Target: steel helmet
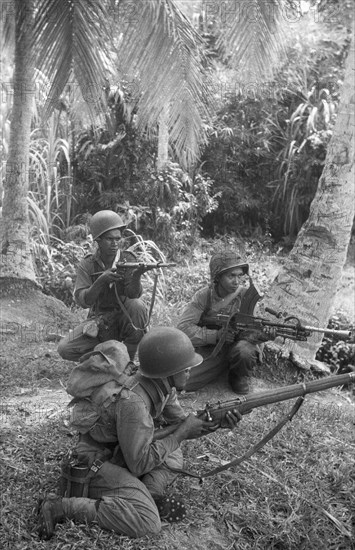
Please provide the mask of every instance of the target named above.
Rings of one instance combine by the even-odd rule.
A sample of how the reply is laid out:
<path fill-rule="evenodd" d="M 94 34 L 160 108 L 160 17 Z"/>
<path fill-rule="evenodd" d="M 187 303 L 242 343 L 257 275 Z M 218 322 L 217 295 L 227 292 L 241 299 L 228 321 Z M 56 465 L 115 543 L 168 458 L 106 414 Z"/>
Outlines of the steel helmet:
<path fill-rule="evenodd" d="M 121 217 L 115 212 L 110 210 L 103 210 L 94 214 L 91 218 L 89 222 L 90 231 L 94 241 L 106 232 L 114 229 L 118 229 L 126 227 L 126 225 L 123 221 Z"/>
<path fill-rule="evenodd" d="M 183 371 L 188 368 L 199 365 L 203 360 L 202 356 L 196 353 L 192 344 L 188 336 L 177 328 L 160 326 L 152 328 L 141 340 L 138 349 L 138 354 L 140 365 L 139 369 L 142 374 L 149 378 L 166 378 Z"/>
<path fill-rule="evenodd" d="M 239 254 L 233 251 L 220 251 L 212 255 L 210 262 L 210 273 L 212 282 L 215 282 L 218 276 L 231 269 L 238 267 L 242 268 L 244 274 L 249 275 L 249 264 L 245 262 Z"/>

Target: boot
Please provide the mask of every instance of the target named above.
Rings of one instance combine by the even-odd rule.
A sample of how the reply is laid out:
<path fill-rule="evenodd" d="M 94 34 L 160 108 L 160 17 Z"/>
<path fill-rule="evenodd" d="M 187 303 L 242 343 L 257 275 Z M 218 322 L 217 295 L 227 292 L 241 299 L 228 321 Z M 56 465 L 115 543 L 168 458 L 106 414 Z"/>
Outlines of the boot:
<path fill-rule="evenodd" d="M 166 496 L 154 497 L 155 503 L 158 509 L 159 513 L 161 519 L 170 523 L 177 522 L 185 519 L 186 515 L 186 508 L 184 503 L 182 499 L 177 495 Z"/>
<path fill-rule="evenodd" d="M 62 522 L 65 518 L 62 501 L 63 499 L 52 493 L 50 493 L 39 503 L 38 520 L 38 524 L 37 528 L 40 539 L 49 540 L 53 536 L 56 524 Z"/>
<path fill-rule="evenodd" d="M 249 391 L 249 385 L 247 377 L 238 375 L 232 371 L 230 371 L 228 376 L 228 380 L 231 387 L 233 391 L 234 392 L 238 394 L 247 394 Z"/>
<path fill-rule="evenodd" d="M 62 522 L 66 519 L 72 519 L 81 522 L 87 521 L 89 523 L 96 519 L 98 508 L 100 501 L 82 497 L 78 498 L 62 498 L 50 492 L 44 500 L 40 504 L 38 519 L 38 532 L 40 539 L 49 540 L 53 535 L 57 524 Z"/>

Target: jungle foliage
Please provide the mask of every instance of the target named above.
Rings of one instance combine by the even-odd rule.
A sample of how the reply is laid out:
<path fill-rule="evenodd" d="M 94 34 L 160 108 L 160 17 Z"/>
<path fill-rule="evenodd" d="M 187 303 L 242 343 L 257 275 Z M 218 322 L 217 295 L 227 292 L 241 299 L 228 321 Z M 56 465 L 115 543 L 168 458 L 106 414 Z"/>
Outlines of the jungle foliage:
<path fill-rule="evenodd" d="M 308 216 L 310 203 L 316 191 L 319 178 L 322 172 L 339 100 L 339 90 L 342 83 L 342 66 L 349 42 L 346 28 L 340 25 L 331 31 L 328 25 L 315 25 L 311 17 L 305 17 L 292 29 L 285 60 L 272 81 L 260 87 L 251 81 L 249 86 L 229 85 L 233 80 L 227 75 L 221 86 L 221 108 L 210 132 L 210 140 L 203 157 L 203 169 L 214 181 L 213 191 L 220 193 L 219 207 L 203 221 L 205 230 L 210 236 L 214 232 L 228 232 L 231 228 L 238 232 L 252 232 L 259 228 L 264 232 L 270 230 L 274 239 L 292 241 Z"/>
<path fill-rule="evenodd" d="M 188 172 L 179 165 L 173 149 L 170 149 L 170 160 L 163 171 L 157 171 L 158 125 L 147 133 L 137 123 L 138 96 L 133 82 L 122 76 L 119 83 L 107 80 L 103 90 L 104 115 L 94 125 L 83 108 L 83 102 L 72 82 L 67 85 L 53 114 L 44 123 L 38 114 L 43 107 L 42 91 L 47 85 L 44 75 L 38 72 L 36 79 L 36 112 L 33 118 L 30 153 L 29 207 L 35 256 L 37 247 L 61 247 L 77 235 L 86 238 L 88 216 L 101 208 L 111 208 L 121 213 L 130 223 L 131 229 L 154 241 L 173 258 L 192 249 L 201 233 L 206 237 L 231 233 L 243 236 L 254 236 L 262 242 L 279 242 L 291 244 L 305 220 L 321 174 L 336 114 L 343 74 L 343 63 L 349 43 L 347 15 L 351 2 L 345 2 L 336 10 L 337 2 L 321 2 L 319 9 L 296 19 L 289 29 L 284 57 L 272 79 L 261 86 L 251 79 L 249 84 L 240 82 L 231 57 L 224 58 L 221 38 L 225 29 L 212 10 L 209 16 L 196 18 L 196 12 L 187 15 L 194 21 L 205 41 L 206 55 L 212 59 L 216 69 L 213 93 L 218 107 L 214 120 L 205 125 L 208 142 L 199 164 Z M 8 146 L 8 128 L 11 117 L 10 89 L 6 86 L 2 93 L 1 120 L 3 128 L 2 153 L 5 160 Z M 195 1 L 193 9 L 199 9 Z"/>

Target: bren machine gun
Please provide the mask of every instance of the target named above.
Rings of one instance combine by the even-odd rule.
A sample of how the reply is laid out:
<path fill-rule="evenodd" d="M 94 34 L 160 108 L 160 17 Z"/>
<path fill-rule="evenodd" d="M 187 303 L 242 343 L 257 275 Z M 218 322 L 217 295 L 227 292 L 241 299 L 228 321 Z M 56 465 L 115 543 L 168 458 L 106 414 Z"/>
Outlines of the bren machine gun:
<path fill-rule="evenodd" d="M 279 319 L 283 317 L 283 322 L 275 322 L 265 318 L 252 315 L 256 304 L 262 297 L 257 288 L 252 281 L 243 298 L 239 312 L 233 313 L 229 315 L 222 314 L 204 315 L 201 321 L 203 325 L 209 328 L 218 328 L 225 327 L 225 334 L 228 329 L 236 332 L 236 336 L 240 331 L 253 330 L 263 331 L 266 335 L 271 333 L 275 337 L 281 337 L 299 341 L 306 341 L 309 336 L 314 332 L 323 333 L 326 335 L 336 337 L 340 339 L 348 339 L 352 336 L 352 331 L 342 330 L 336 330 L 311 326 L 303 326 L 300 321 L 296 316 L 290 316 L 285 312 L 278 312 L 266 306 L 265 311 Z"/>
<path fill-rule="evenodd" d="M 212 404 L 206 404 L 204 409 L 198 410 L 194 413 L 198 418 L 218 423 L 218 427 L 224 428 L 228 428 L 229 426 L 226 416 L 227 411 L 237 410 L 242 415 L 246 415 L 256 408 L 298 397 L 296 402 L 290 412 L 260 441 L 242 456 L 222 466 L 217 467 L 201 476 L 184 470 L 175 470 L 185 475 L 199 478 L 200 480 L 225 470 L 232 466 L 236 466 L 259 450 L 278 433 L 285 424 L 292 419 L 299 409 L 303 402 L 306 394 L 327 390 L 332 387 L 345 385 L 355 381 L 355 373 L 352 373 L 330 376 L 323 379 L 271 389 L 226 401 Z M 176 424 L 161 428 L 155 429 L 154 440 L 159 440 L 171 434 L 177 429 L 180 424 Z"/>
<path fill-rule="evenodd" d="M 264 318 L 237 312 L 231 316 L 223 314 L 218 314 L 204 318 L 204 323 L 208 326 L 215 326 L 224 327 L 236 332 L 248 330 L 257 330 L 262 331 L 266 334 L 272 333 L 274 337 L 281 337 L 299 341 L 306 341 L 309 336 L 314 332 L 323 333 L 329 336 L 336 337 L 340 339 L 349 339 L 353 333 L 348 330 L 339 330 L 302 325 L 299 319 L 295 316 L 286 316 L 283 323 L 278 322 L 274 322 Z M 266 307 L 265 311 L 279 318 L 284 314 L 275 311 L 270 308 Z"/>

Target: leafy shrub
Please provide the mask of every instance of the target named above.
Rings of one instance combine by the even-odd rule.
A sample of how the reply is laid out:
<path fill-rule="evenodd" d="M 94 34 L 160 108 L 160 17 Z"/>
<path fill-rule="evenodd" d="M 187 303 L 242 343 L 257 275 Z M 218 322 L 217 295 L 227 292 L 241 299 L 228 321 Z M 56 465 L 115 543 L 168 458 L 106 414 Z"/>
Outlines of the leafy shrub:
<path fill-rule="evenodd" d="M 117 205 L 117 211 L 121 212 L 124 217 L 130 221 L 130 225 L 147 239 L 152 240 L 167 253 L 169 257 L 178 257 L 189 252 L 196 246 L 203 217 L 217 207 L 216 197 L 211 194 L 212 181 L 197 174 L 192 178 L 175 163 L 170 162 L 163 171 L 152 170 L 138 183 L 133 187 L 128 195 L 129 199 Z M 140 206 L 132 206 L 136 203 Z"/>
<path fill-rule="evenodd" d="M 330 365 L 332 372 L 336 373 L 343 372 L 347 372 L 347 368 L 355 367 L 355 344 L 346 342 L 337 337 L 333 337 L 325 336 L 316 355 L 316 359 L 324 362 Z M 329 321 L 327 328 L 338 330 L 354 330 L 354 328 L 343 314 L 333 315 Z"/>
<path fill-rule="evenodd" d="M 73 296 L 74 284 L 76 273 L 76 268 L 79 261 L 90 249 L 92 241 L 87 239 L 78 244 L 74 242 L 65 242 L 58 239 L 51 238 L 51 244 L 34 244 L 33 249 L 34 263 L 38 282 L 42 285 L 42 292 L 55 297 L 61 300 L 69 307 L 73 308 L 75 304 Z"/>

